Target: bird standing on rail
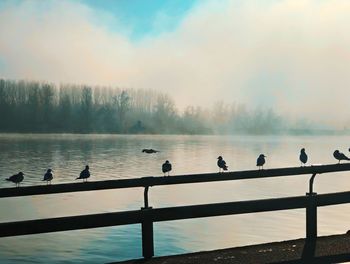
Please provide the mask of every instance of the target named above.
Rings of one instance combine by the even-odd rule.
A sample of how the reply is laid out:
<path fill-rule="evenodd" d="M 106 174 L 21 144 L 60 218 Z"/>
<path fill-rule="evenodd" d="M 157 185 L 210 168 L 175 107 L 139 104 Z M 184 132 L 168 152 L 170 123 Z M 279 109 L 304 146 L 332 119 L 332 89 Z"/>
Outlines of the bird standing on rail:
<path fill-rule="evenodd" d="M 257 159 L 257 165 L 255 166 L 258 166 L 259 170 L 262 169 L 263 169 L 263 165 L 264 165 L 266 161 L 265 162 L 265 157 L 267 157 L 263 154 L 260 154 L 258 158 Z"/>
<path fill-rule="evenodd" d="M 52 169 L 48 169 L 46 173 L 45 172 L 44 177 L 42 181 L 46 181 L 48 186 L 49 182 L 51 186 L 51 182 L 53 178 L 53 176 Z"/>
<path fill-rule="evenodd" d="M 305 148 L 302 148 L 300 152 L 299 161 L 300 159 L 301 165 L 302 167 L 304 163 L 304 165 L 307 163 L 308 157 L 305 151 Z"/>
<path fill-rule="evenodd" d="M 75 179 L 83 179 L 83 183 L 84 181 L 87 182 L 87 178 L 91 177 L 90 176 L 89 167 L 90 166 L 86 165 L 84 170 L 82 171 L 81 172 L 79 177 Z"/>
<path fill-rule="evenodd" d="M 16 187 L 19 187 L 20 185 L 20 181 L 21 183 L 24 179 L 24 174 L 23 172 L 19 172 L 18 174 L 13 175 L 5 180 L 10 181 L 16 184 Z"/>
<path fill-rule="evenodd" d="M 340 150 L 335 150 L 333 154 L 334 158 L 338 160 L 338 162 L 339 164 L 341 160 L 350 160 L 346 155 L 340 152 L 338 151 Z"/>
<path fill-rule="evenodd" d="M 228 166 L 227 166 L 225 161 L 223 160 L 222 156 L 220 156 L 216 159 L 218 159 L 217 161 L 217 165 L 219 168 L 219 173 L 225 171 L 229 170 L 228 169 Z"/>
<path fill-rule="evenodd" d="M 165 177 L 167 172 L 169 177 L 170 176 L 169 173 L 172 169 L 172 167 L 171 163 L 167 160 L 166 159 L 165 163 L 162 164 L 162 171 L 164 174 Z"/>

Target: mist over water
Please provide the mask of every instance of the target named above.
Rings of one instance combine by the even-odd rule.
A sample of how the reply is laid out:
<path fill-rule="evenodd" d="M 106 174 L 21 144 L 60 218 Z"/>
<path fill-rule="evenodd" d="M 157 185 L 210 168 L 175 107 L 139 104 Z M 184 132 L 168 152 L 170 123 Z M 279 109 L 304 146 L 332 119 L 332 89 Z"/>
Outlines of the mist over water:
<path fill-rule="evenodd" d="M 302 136 L 298 137 L 286 136 L 151 136 L 34 134 L 30 135 L 10 134 L 1 134 L 0 139 L 0 176 L 2 180 L 19 171 L 25 172 L 24 186 L 44 184 L 41 180 L 47 168 L 52 168 L 55 176 L 52 184 L 73 182 L 85 165 L 89 164 L 92 176 L 88 181 L 129 178 L 148 176 L 162 177 L 161 164 L 168 158 L 174 167 L 171 175 L 211 172 L 217 172 L 216 159 L 220 154 L 226 161 L 231 171 L 255 169 L 257 155 L 264 153 L 267 157 L 266 168 L 287 167 L 299 166 L 299 149 L 305 147 L 309 157 L 309 164 L 332 164 L 337 162 L 332 156 L 334 148 L 346 152 L 350 138 L 346 136 Z M 305 237 L 305 210 L 286 211 L 164 222 L 155 224 L 155 252 L 156 256 L 222 248 Z M 100 263 L 141 257 L 141 228 L 138 224 L 129 226 L 114 227 L 7 238 L 0 239 L 0 261 L 6 263 L 20 263 L 27 260 L 44 264 L 49 259 L 54 262 Z M 139 209 L 143 204 L 143 188 L 88 192 L 1 199 L 0 204 L 1 211 L 0 222 L 17 221 L 29 219 L 44 218 Z M 300 195 L 304 195 L 308 188 L 309 175 L 284 178 L 208 183 L 155 187 L 150 188 L 150 205 L 156 208 L 172 206 L 236 201 Z M 347 213 L 349 205 L 319 208 L 319 235 L 327 235 L 346 232 L 348 228 Z M 317 193 L 348 191 L 350 186 L 347 172 L 317 175 L 314 188 Z M 152 148 L 162 151 L 151 155 L 140 152 L 144 148 Z M 0 188 L 11 187 L 12 183 L 0 180 Z"/>

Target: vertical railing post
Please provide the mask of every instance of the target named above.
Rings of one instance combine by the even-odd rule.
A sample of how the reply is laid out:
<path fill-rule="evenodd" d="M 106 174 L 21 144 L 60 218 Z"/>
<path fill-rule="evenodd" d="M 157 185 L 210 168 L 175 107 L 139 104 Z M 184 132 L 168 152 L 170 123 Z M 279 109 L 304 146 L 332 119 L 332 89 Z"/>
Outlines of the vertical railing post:
<path fill-rule="evenodd" d="M 152 211 L 152 207 L 147 207 L 149 208 L 141 208 L 144 213 L 144 218 L 141 224 L 142 232 L 142 250 L 143 256 L 145 259 L 149 259 L 153 257 L 154 255 L 154 246 L 153 227 L 153 223 L 151 215 Z"/>
<path fill-rule="evenodd" d="M 307 241 L 311 241 L 316 239 L 317 237 L 317 202 L 316 204 L 317 197 L 317 193 L 306 193 L 307 197 L 306 216 L 306 237 Z"/>
<path fill-rule="evenodd" d="M 149 207 L 148 196 L 149 186 L 145 186 L 144 193 L 144 207 L 140 208 L 143 212 L 143 220 L 141 224 L 142 238 L 142 252 L 143 256 L 145 259 L 149 259 L 153 257 L 154 255 L 154 241 L 153 230 L 152 211 L 152 207 Z"/>
<path fill-rule="evenodd" d="M 311 241 L 315 241 L 317 237 L 317 193 L 313 192 L 313 185 L 316 174 L 313 174 L 309 182 L 309 191 L 310 192 L 306 193 L 307 198 L 306 213 L 306 240 L 310 242 Z"/>

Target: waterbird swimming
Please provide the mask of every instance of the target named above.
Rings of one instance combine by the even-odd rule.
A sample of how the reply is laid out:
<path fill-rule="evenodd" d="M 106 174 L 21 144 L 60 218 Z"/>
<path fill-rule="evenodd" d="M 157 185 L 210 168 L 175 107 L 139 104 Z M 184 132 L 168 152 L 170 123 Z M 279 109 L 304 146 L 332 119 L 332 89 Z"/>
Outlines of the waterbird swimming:
<path fill-rule="evenodd" d="M 89 167 L 90 166 L 86 165 L 84 170 L 82 171 L 81 172 L 79 177 L 75 179 L 83 179 L 83 183 L 84 181 L 87 182 L 87 178 L 91 177 L 90 176 Z"/>
<path fill-rule="evenodd" d="M 162 164 L 162 171 L 164 174 L 165 177 L 167 172 L 169 177 L 169 173 L 172 169 L 172 166 L 170 162 L 167 160 L 166 159 L 165 163 Z"/>
<path fill-rule="evenodd" d="M 51 182 L 53 178 L 53 176 L 52 169 L 48 169 L 46 173 L 45 172 L 44 177 L 42 181 L 46 181 L 47 183 L 48 186 L 49 181 L 51 186 Z"/>
<path fill-rule="evenodd" d="M 143 149 L 142 152 L 145 153 L 150 154 L 159 152 L 159 151 L 152 149 Z"/>
<path fill-rule="evenodd" d="M 223 160 L 222 156 L 220 156 L 216 159 L 218 159 L 217 161 L 217 165 L 219 168 L 219 172 L 220 174 L 221 170 L 226 171 L 228 170 L 228 166 L 227 166 L 225 161 Z"/>
<path fill-rule="evenodd" d="M 340 150 L 335 150 L 333 154 L 334 158 L 338 160 L 338 162 L 339 164 L 341 160 L 350 160 L 346 155 L 340 152 L 338 151 Z"/>
<path fill-rule="evenodd" d="M 16 184 L 16 187 L 19 187 L 20 186 L 20 182 L 22 182 L 24 178 L 24 174 L 23 172 L 19 172 L 18 174 L 13 175 L 5 180 L 10 181 Z"/>
<path fill-rule="evenodd" d="M 300 154 L 299 159 L 301 163 L 301 165 L 302 167 L 304 163 L 304 165 L 307 163 L 308 157 L 305 151 L 305 148 L 303 148 L 300 150 Z"/>
<path fill-rule="evenodd" d="M 259 170 L 264 168 L 263 167 L 263 166 L 265 163 L 266 162 L 265 159 L 266 156 L 264 154 L 260 154 L 258 158 L 257 159 L 257 165 L 255 166 L 258 166 Z"/>

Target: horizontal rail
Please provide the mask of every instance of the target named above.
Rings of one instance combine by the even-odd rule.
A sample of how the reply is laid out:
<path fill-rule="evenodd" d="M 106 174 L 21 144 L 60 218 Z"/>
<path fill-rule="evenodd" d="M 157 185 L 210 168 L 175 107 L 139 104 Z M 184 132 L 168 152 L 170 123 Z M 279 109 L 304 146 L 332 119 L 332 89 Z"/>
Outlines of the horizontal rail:
<path fill-rule="evenodd" d="M 16 236 L 43 233 L 102 227 L 135 224 L 141 223 L 145 221 L 156 222 L 206 217 L 252 213 L 292 209 L 306 208 L 308 196 L 296 196 L 292 197 L 267 199 L 221 203 L 172 207 L 120 212 L 85 215 L 33 220 L 4 223 L 0 223 L 0 237 Z M 338 192 L 340 193 L 322 194 L 317 196 L 317 206 L 326 206 L 350 202 L 350 192 Z"/>
<path fill-rule="evenodd" d="M 61 193 L 102 190 L 126 188 L 154 186 L 180 184 L 197 183 L 248 179 L 265 178 L 271 177 L 290 176 L 328 173 L 333 172 L 350 171 L 350 163 L 345 163 L 343 164 L 317 165 L 318 166 L 298 167 L 281 168 L 262 170 L 236 171 L 235 172 L 215 173 L 196 174 L 186 175 L 181 175 L 166 177 L 161 176 L 155 177 L 146 177 L 129 179 L 113 180 L 89 182 L 85 182 L 58 184 L 49 185 L 29 186 L 17 188 L 4 188 L 0 189 L 0 198 L 22 196 L 37 195 Z"/>

